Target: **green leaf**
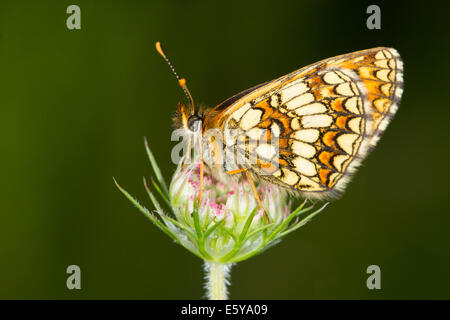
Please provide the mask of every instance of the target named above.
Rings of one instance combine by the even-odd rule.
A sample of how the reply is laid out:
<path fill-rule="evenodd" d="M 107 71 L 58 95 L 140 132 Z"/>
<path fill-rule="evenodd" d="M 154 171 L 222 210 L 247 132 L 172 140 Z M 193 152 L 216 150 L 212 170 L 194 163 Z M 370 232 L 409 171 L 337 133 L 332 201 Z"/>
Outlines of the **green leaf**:
<path fill-rule="evenodd" d="M 165 225 L 150 213 L 144 206 L 140 205 L 138 201 L 131 196 L 127 191 L 120 186 L 114 178 L 113 177 L 114 182 L 117 187 L 129 200 L 133 205 L 137 208 L 152 222 L 164 232 L 168 235 L 173 239 L 178 242 L 177 236 L 170 231 Z"/>
<path fill-rule="evenodd" d="M 246 236 L 247 239 L 249 239 L 251 238 L 258 233 L 259 233 L 272 227 L 276 224 L 275 223 L 272 223 L 265 225 L 256 229 Z"/>
<path fill-rule="evenodd" d="M 170 222 L 176 226 L 180 229 L 184 231 L 191 236 L 192 239 L 196 239 L 196 236 L 189 228 L 182 224 L 178 221 L 172 218 L 167 215 L 163 214 L 162 212 L 158 212 L 160 217 L 164 220 L 166 220 Z"/>
<path fill-rule="evenodd" d="M 226 226 L 221 225 L 220 224 L 219 229 L 223 231 L 227 234 L 233 239 L 234 243 L 233 248 L 226 254 L 219 259 L 217 260 L 220 262 L 227 263 L 232 260 L 230 259 L 233 257 L 238 253 L 241 248 L 241 244 L 235 234 L 234 234 L 225 227 Z"/>
<path fill-rule="evenodd" d="M 238 263 L 238 262 L 246 260 L 254 256 L 258 255 L 262 253 L 271 247 L 279 243 L 282 240 L 277 239 L 275 240 L 274 240 L 269 243 L 262 242 L 262 244 L 255 249 L 242 255 L 239 255 L 233 259 L 226 263 Z"/>
<path fill-rule="evenodd" d="M 250 214 L 247 218 L 243 229 L 240 235 L 239 240 L 240 244 L 243 241 L 248 231 L 253 220 L 253 218 L 256 213 L 258 209 L 258 207 L 255 207 L 255 208 Z"/>
<path fill-rule="evenodd" d="M 197 234 L 197 236 L 200 240 L 203 236 L 202 231 L 200 227 L 199 215 L 198 202 L 194 200 L 194 206 L 193 217 L 195 230 Z"/>
<path fill-rule="evenodd" d="M 151 181 L 155 189 L 166 203 L 170 208 L 172 207 L 170 202 L 168 199 L 161 190 L 157 183 L 154 181 L 153 177 L 151 177 Z M 150 192 L 150 191 L 148 187 L 147 182 L 144 176 L 143 178 L 144 186 L 148 193 Z"/>
<path fill-rule="evenodd" d="M 219 229 L 224 232 L 228 235 L 233 239 L 235 243 L 238 243 L 238 239 L 235 234 L 230 231 L 229 231 L 227 227 L 223 225 L 221 225 L 220 224 Z"/>
<path fill-rule="evenodd" d="M 206 230 L 204 234 L 204 238 L 206 239 L 210 236 L 212 232 L 218 228 L 223 222 L 224 224 L 224 219 L 221 219 L 212 226 Z"/>
<path fill-rule="evenodd" d="M 150 162 L 157 179 L 164 191 L 166 196 L 169 197 L 169 194 L 167 186 L 161 172 L 157 163 L 148 145 L 147 139 L 145 138 L 144 137 L 146 151 Z"/>
<path fill-rule="evenodd" d="M 278 233 L 287 228 L 290 222 L 296 217 L 303 212 L 302 211 L 302 210 L 307 201 L 306 200 L 293 211 L 283 222 L 280 226 L 273 231 L 267 239 L 266 241 L 269 242 L 273 240 L 277 235 Z M 310 207 L 303 210 L 304 211 L 310 210 L 313 207 Z"/>
<path fill-rule="evenodd" d="M 325 207 L 330 203 L 325 203 L 323 206 L 303 219 L 287 230 L 281 233 L 276 237 L 279 238 L 280 238 L 285 236 L 289 234 L 294 231 L 303 226 L 308 222 L 314 217 L 318 214 L 325 209 Z"/>
<path fill-rule="evenodd" d="M 149 212 L 146 208 L 139 204 L 139 202 L 132 197 L 127 191 L 120 186 L 113 177 L 114 182 L 118 188 L 145 216 L 161 230 L 169 236 L 178 244 L 201 259 L 206 259 L 201 253 L 190 248 L 182 241 L 165 225 Z M 165 215 L 160 211 L 159 216 L 163 219 L 167 219 L 172 223 L 175 221 L 169 217 Z"/>
<path fill-rule="evenodd" d="M 159 203 L 155 196 L 153 194 L 149 189 L 147 185 L 145 177 L 143 177 L 144 186 L 149 197 L 151 201 L 155 207 L 158 212 L 162 212 L 162 208 Z"/>

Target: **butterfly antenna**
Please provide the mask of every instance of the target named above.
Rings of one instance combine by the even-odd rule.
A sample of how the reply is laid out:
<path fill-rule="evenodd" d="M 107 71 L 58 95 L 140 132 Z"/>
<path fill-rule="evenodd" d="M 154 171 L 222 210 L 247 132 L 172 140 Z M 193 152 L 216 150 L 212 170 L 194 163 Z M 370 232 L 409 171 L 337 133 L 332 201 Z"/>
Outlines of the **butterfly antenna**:
<path fill-rule="evenodd" d="M 194 101 L 190 92 L 187 86 L 186 81 L 184 78 L 180 78 L 177 73 L 175 69 L 168 58 L 163 50 L 160 41 L 156 42 L 156 49 L 159 54 L 163 57 L 169 66 L 172 72 L 175 76 L 180 86 L 183 90 L 190 103 L 193 109 L 194 105 Z"/>

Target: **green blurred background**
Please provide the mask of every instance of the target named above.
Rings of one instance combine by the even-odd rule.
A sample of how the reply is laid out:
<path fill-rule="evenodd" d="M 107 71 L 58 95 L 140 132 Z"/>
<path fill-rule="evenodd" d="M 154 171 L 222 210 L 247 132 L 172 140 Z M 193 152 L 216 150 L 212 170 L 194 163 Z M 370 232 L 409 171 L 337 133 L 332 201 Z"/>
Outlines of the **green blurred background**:
<path fill-rule="evenodd" d="M 427 1 L 384 3 L 373 1 L 227 1 L 222 3 L 193 1 L 2 1 L 0 5 L 0 134 L 2 138 L 0 194 L 0 298 L 7 299 L 187 299 L 204 297 L 202 262 L 161 233 L 121 195 L 113 184 L 112 176 L 150 208 L 142 183 L 142 177 L 152 174 L 144 151 L 143 136 L 147 137 L 168 180 L 176 167 L 170 161 L 171 118 L 178 100 L 185 99 L 167 66 L 154 50 L 154 41 L 161 40 L 180 74 L 186 78 L 196 101 L 212 106 L 249 87 L 273 79 L 323 58 L 377 46 L 393 46 L 401 53 L 405 64 L 405 90 L 399 111 L 377 146 L 356 175 L 342 199 L 336 201 L 310 223 L 265 253 L 235 266 L 232 271 L 231 297 L 237 299 L 385 299 L 450 298 L 449 128 L 449 46 L 445 7 Z M 82 290 L 69 291 L 66 287 L 66 267 L 72 264 L 80 265 L 82 274 Z M 373 263 L 382 269 L 381 290 L 370 291 L 366 287 L 366 267 Z M 80 5 L 82 30 L 66 29 L 66 7 L 71 4 Z M 381 5 L 382 30 L 368 30 L 366 8 L 371 4 Z"/>

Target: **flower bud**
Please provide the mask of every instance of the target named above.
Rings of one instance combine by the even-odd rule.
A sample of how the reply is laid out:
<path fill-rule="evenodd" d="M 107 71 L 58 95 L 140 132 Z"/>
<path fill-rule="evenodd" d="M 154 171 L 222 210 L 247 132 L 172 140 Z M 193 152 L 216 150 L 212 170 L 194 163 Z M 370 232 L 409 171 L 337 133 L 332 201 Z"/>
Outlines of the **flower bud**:
<path fill-rule="evenodd" d="M 261 252 L 280 241 L 284 236 L 302 226 L 325 207 L 307 214 L 314 207 L 304 208 L 305 201 L 291 213 L 291 202 L 286 190 L 274 184 L 257 182 L 254 191 L 250 182 L 244 174 L 239 177 L 231 176 L 225 181 L 219 180 L 205 169 L 202 186 L 200 182 L 200 163 L 185 165 L 180 164 L 174 174 L 169 188 L 167 188 L 157 164 L 149 149 L 147 149 L 150 161 L 159 183 L 152 180 L 154 187 L 170 207 L 173 215 L 165 214 L 158 200 L 145 183 L 145 187 L 152 202 L 156 209 L 157 217 L 141 205 L 126 191 L 116 183 L 121 192 L 158 227 L 185 248 L 205 261 L 222 264 L 235 263 L 249 258 Z M 255 190 L 263 208 L 262 210 L 255 195 Z M 202 188 L 202 198 L 199 204 L 200 189 Z"/>

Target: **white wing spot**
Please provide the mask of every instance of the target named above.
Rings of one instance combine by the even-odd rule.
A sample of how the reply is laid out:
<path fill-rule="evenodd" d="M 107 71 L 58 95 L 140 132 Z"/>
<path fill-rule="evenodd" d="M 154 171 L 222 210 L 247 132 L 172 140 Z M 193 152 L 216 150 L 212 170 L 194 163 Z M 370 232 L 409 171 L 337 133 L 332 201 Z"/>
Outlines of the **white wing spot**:
<path fill-rule="evenodd" d="M 245 113 L 240 122 L 240 125 L 243 130 L 248 130 L 256 125 L 260 122 L 262 114 L 262 111 L 258 109 L 250 109 Z"/>
<path fill-rule="evenodd" d="M 316 151 L 314 147 L 307 143 L 302 142 L 298 141 L 294 141 L 292 144 L 292 149 L 293 153 L 299 156 L 306 158 L 311 158 L 315 155 Z"/>
<path fill-rule="evenodd" d="M 334 72 L 327 72 L 323 77 L 323 79 L 326 83 L 331 84 L 338 84 L 344 82 L 344 80 L 340 77 L 338 73 Z"/>
<path fill-rule="evenodd" d="M 387 50 L 383 50 L 384 55 L 388 58 L 389 58 L 389 59 L 393 57 L 391 53 L 392 52 L 390 52 Z M 392 50 L 395 51 L 395 49 Z"/>
<path fill-rule="evenodd" d="M 335 168 L 339 171 L 342 171 L 343 169 L 343 165 L 345 161 L 349 159 L 349 157 L 345 155 L 338 155 L 334 157 L 333 158 L 333 164 Z"/>
<path fill-rule="evenodd" d="M 275 122 L 273 122 L 271 126 L 271 130 L 272 134 L 273 135 L 277 137 L 281 136 L 280 135 L 281 130 L 280 129 L 279 125 Z"/>
<path fill-rule="evenodd" d="M 276 154 L 276 149 L 273 145 L 265 144 L 260 144 L 255 150 L 255 151 L 260 158 L 269 160 L 273 158 Z"/>
<path fill-rule="evenodd" d="M 253 140 L 257 140 L 259 141 L 261 137 L 265 130 L 261 128 L 257 127 L 255 127 L 249 130 L 245 131 L 245 136 L 246 136 Z"/>
<path fill-rule="evenodd" d="M 235 111 L 232 116 L 235 120 L 239 122 L 245 112 L 251 107 L 250 103 L 247 103 Z"/>
<path fill-rule="evenodd" d="M 298 118 L 293 118 L 291 121 L 291 127 L 293 130 L 297 130 L 300 129 L 300 123 Z"/>
<path fill-rule="evenodd" d="M 356 117 L 348 121 L 348 126 L 352 131 L 356 133 L 361 134 L 361 119 L 360 117 Z"/>
<path fill-rule="evenodd" d="M 310 190 L 313 189 L 321 189 L 319 183 L 305 176 L 301 176 L 300 183 L 299 182 L 300 187 L 304 187 L 309 186 L 306 188 Z"/>
<path fill-rule="evenodd" d="M 280 105 L 279 96 L 275 94 L 271 96 L 270 101 L 270 105 L 275 108 L 276 108 Z"/>
<path fill-rule="evenodd" d="M 296 184 L 298 182 L 299 178 L 297 174 L 292 171 L 287 169 L 283 169 L 284 176 L 280 178 L 282 179 L 281 180 L 287 184 L 292 186 Z"/>
<path fill-rule="evenodd" d="M 296 131 L 293 135 L 293 138 L 306 142 L 314 143 L 319 137 L 319 130 L 315 129 L 304 129 Z"/>
<path fill-rule="evenodd" d="M 388 69 L 381 69 L 383 70 L 378 70 L 376 73 L 376 77 L 381 80 L 384 81 L 388 82 L 390 81 L 388 77 L 389 75 L 390 70 Z"/>
<path fill-rule="evenodd" d="M 307 93 L 300 95 L 289 101 L 285 104 L 287 109 L 290 110 L 295 109 L 306 104 L 308 104 L 314 101 L 314 95 L 310 93 Z"/>
<path fill-rule="evenodd" d="M 340 84 L 335 89 L 338 94 L 346 96 L 354 96 L 355 94 L 354 87 L 353 83 L 349 82 L 344 83 Z"/>
<path fill-rule="evenodd" d="M 360 107 L 360 97 L 356 96 L 355 96 L 346 100 L 344 104 L 345 108 L 350 112 L 355 114 L 359 114 L 361 113 L 360 110 L 359 105 Z"/>
<path fill-rule="evenodd" d="M 353 145 L 356 140 L 359 136 L 358 134 L 353 134 L 347 133 L 349 134 L 344 134 L 340 135 L 337 139 L 337 141 L 340 147 L 348 154 L 353 154 Z"/>
<path fill-rule="evenodd" d="M 375 55 L 375 59 L 380 59 L 378 60 L 386 59 L 386 57 L 383 52 L 384 51 L 380 51 Z"/>
<path fill-rule="evenodd" d="M 308 86 L 303 82 L 301 82 L 290 86 L 286 88 L 281 91 L 281 103 L 285 103 L 295 97 L 299 95 L 303 94 L 308 91 Z"/>
<path fill-rule="evenodd" d="M 301 121 L 304 128 L 313 128 L 324 127 L 328 127 L 332 124 L 333 120 L 333 118 L 329 115 L 323 114 L 319 114 L 321 115 L 307 115 L 302 117 Z"/>
<path fill-rule="evenodd" d="M 293 160 L 293 161 L 296 171 L 298 171 L 303 174 L 307 176 L 313 176 L 317 174 L 316 168 L 314 164 L 310 161 L 302 157 L 298 157 Z"/>
<path fill-rule="evenodd" d="M 388 63 L 391 63 L 389 62 L 393 60 L 382 59 L 384 60 L 378 60 L 374 62 L 375 66 L 379 67 L 380 68 L 389 68 Z"/>
<path fill-rule="evenodd" d="M 309 104 L 296 109 L 295 108 L 295 113 L 299 116 L 313 114 L 319 114 L 323 113 L 327 111 L 327 107 L 323 104 L 318 102 L 310 104 Z"/>

